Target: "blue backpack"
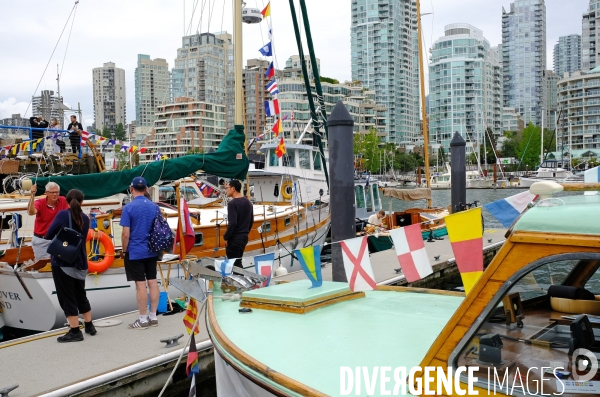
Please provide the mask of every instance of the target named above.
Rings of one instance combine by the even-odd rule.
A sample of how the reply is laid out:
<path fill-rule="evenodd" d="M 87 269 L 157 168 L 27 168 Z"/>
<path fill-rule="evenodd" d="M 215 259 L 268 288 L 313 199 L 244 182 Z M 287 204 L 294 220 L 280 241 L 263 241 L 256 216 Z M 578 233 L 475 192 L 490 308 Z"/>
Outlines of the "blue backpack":
<path fill-rule="evenodd" d="M 150 251 L 154 252 L 167 251 L 173 248 L 174 241 L 173 234 L 170 227 L 167 222 L 165 218 L 163 218 L 160 208 L 157 207 L 157 212 L 152 224 L 150 231 L 149 240 L 148 244 Z"/>

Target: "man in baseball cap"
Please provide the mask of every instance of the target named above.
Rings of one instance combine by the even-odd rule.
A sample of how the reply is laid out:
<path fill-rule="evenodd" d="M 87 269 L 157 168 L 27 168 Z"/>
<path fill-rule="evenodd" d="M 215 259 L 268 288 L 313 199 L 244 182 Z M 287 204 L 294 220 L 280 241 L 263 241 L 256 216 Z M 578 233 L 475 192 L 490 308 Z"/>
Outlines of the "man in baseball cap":
<path fill-rule="evenodd" d="M 133 179 L 131 185 L 131 192 L 134 197 L 132 201 L 123 207 L 120 224 L 123 228 L 122 233 L 122 244 L 124 256 L 125 271 L 128 281 L 135 281 L 139 315 L 139 319 L 129 325 L 129 328 L 143 330 L 151 326 L 158 326 L 158 321 L 156 315 L 159 297 L 159 290 L 156 278 L 157 274 L 157 252 L 151 251 L 148 244 L 151 227 L 156 216 L 160 211 L 157 205 L 143 195 L 147 190 L 147 181 L 140 176 Z M 148 292 L 150 296 L 150 311 L 147 310 L 147 296 Z"/>

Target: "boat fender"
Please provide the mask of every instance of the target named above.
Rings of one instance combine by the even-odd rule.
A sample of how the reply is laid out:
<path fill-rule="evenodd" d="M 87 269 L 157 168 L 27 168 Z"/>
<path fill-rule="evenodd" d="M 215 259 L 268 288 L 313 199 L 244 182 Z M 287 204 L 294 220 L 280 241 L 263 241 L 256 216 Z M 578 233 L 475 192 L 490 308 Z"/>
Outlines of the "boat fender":
<path fill-rule="evenodd" d="M 274 196 L 277 197 L 279 196 L 279 184 L 275 184 L 274 191 Z"/>
<path fill-rule="evenodd" d="M 293 183 L 290 181 L 286 181 L 282 184 L 281 191 L 282 195 L 284 199 L 288 200 L 292 198 L 293 188 Z"/>
<path fill-rule="evenodd" d="M 105 251 L 104 258 L 100 261 L 93 261 L 88 258 L 88 273 L 95 273 L 93 272 L 101 273 L 107 270 L 112 264 L 114 260 L 115 253 L 114 246 L 109 236 L 105 233 L 101 231 L 97 231 L 92 229 L 89 229 L 86 241 L 87 242 L 94 240 L 95 241 L 99 241 L 103 246 Z"/>

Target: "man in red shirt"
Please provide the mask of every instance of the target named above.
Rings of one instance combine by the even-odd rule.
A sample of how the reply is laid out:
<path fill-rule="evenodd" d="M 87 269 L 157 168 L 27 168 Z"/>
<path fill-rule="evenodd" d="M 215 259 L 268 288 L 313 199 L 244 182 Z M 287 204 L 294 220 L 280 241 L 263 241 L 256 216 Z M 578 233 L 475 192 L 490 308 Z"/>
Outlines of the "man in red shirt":
<path fill-rule="evenodd" d="M 65 198 L 59 195 L 60 187 L 54 182 L 49 182 L 45 187 L 46 197 L 35 200 L 35 194 L 38 188 L 35 184 L 30 188 L 31 195 L 28 207 L 28 215 L 35 215 L 34 231 L 34 235 L 32 239 L 32 247 L 34 252 L 35 262 L 45 258 L 50 258 L 47 249 L 51 241 L 45 239 L 46 233 L 53 221 L 57 213 L 62 210 L 69 208 Z"/>

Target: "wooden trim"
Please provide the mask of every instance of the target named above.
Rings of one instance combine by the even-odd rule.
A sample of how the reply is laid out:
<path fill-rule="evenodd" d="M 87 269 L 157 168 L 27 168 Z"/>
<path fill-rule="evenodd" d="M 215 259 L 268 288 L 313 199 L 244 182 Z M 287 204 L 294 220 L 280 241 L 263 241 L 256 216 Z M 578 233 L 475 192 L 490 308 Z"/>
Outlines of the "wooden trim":
<path fill-rule="evenodd" d="M 350 290 L 346 290 L 329 295 L 300 302 L 286 300 L 280 299 L 275 299 L 259 298 L 244 296 L 242 298 L 242 302 L 248 302 L 270 304 L 276 304 L 292 306 L 299 307 L 304 307 L 313 305 L 322 302 L 344 296 L 358 294 Z M 364 292 L 362 295 L 364 296 Z"/>
<path fill-rule="evenodd" d="M 238 361 L 251 369 L 261 374 L 266 378 L 294 392 L 304 396 L 326 397 L 327 395 L 305 385 L 289 377 L 278 372 L 253 358 L 246 353 L 231 342 L 219 327 L 214 310 L 213 301 L 213 295 L 209 295 L 207 305 L 207 320 L 212 332 L 211 337 L 215 339 L 219 345 Z M 256 380 L 252 379 L 253 382 L 258 384 Z M 218 345 L 214 345 L 216 350 Z M 243 373 L 243 369 L 238 372 Z"/>
<path fill-rule="evenodd" d="M 240 304 L 241 307 L 252 308 L 275 311 L 299 314 L 304 314 L 310 312 L 319 308 L 331 305 L 337 303 L 356 299 L 365 297 L 365 292 L 356 292 L 358 293 L 344 294 L 342 295 L 338 294 L 334 297 L 325 301 L 315 300 L 317 303 L 305 306 L 303 304 L 295 305 L 287 302 L 275 301 L 268 302 L 266 301 L 256 301 L 242 300 Z"/>
<path fill-rule="evenodd" d="M 398 286 L 378 285 L 376 289 L 378 291 L 408 292 L 428 294 L 443 295 L 449 296 L 464 297 L 466 296 L 464 292 L 454 291 L 439 290 L 422 288 L 402 286 Z"/>
<path fill-rule="evenodd" d="M 516 231 L 511 235 L 510 240 L 515 243 L 525 243 L 550 245 L 563 245 L 583 247 L 600 247 L 600 237 L 596 235 L 576 235 L 560 233 L 532 232 Z"/>

